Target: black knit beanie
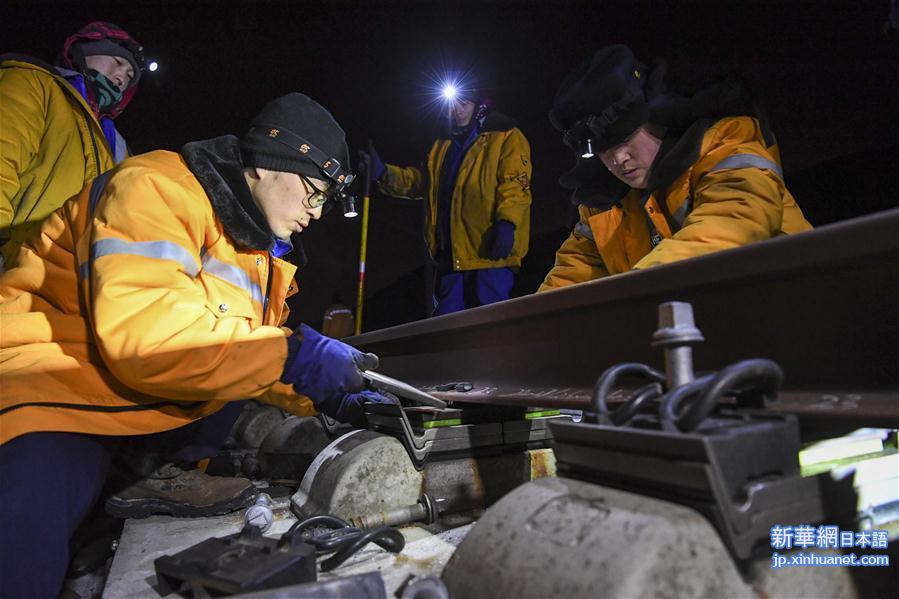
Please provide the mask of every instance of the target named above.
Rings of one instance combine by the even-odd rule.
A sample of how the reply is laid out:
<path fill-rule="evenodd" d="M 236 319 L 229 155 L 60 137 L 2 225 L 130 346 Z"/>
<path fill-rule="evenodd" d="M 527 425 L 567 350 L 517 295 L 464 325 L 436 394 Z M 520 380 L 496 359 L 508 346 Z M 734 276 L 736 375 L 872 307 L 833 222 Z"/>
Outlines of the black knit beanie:
<path fill-rule="evenodd" d="M 337 160 L 344 169 L 349 169 L 349 151 L 345 139 L 345 133 L 330 113 L 315 101 L 301 93 L 294 92 L 269 102 L 252 121 L 249 131 L 240 139 L 241 158 L 244 166 L 294 173 L 329 180 L 319 164 L 312 159 L 313 153 L 301 143 L 296 147 L 285 142 L 286 136 L 279 133 L 284 131 L 300 138 L 321 151 L 326 159 Z"/>

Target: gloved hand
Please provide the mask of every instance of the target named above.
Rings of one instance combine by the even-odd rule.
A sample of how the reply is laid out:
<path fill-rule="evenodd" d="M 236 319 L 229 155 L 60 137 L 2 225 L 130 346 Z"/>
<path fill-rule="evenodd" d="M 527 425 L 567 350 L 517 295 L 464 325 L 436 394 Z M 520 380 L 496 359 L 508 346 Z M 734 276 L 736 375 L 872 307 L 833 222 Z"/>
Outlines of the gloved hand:
<path fill-rule="evenodd" d="M 398 400 L 392 395 L 369 390 L 365 390 L 358 393 L 346 394 L 340 401 L 335 404 L 336 408 L 327 414 L 339 421 L 349 423 L 357 427 L 363 427 L 365 423 L 363 404 L 367 402 L 380 403 L 398 403 Z"/>
<path fill-rule="evenodd" d="M 361 371 L 376 368 L 379 360 L 375 354 L 363 353 L 348 345 L 335 339 L 323 335 L 304 324 L 288 338 L 288 354 L 280 381 L 292 385 L 296 393 L 308 396 L 313 402 L 317 410 L 335 418 L 342 419 L 338 415 L 346 395 L 361 392 L 365 385 Z"/>
<path fill-rule="evenodd" d="M 490 259 L 495 260 L 505 259 L 510 255 L 514 244 L 514 239 L 515 225 L 508 221 L 500 220 L 495 222 L 491 230 L 492 239 L 490 253 Z"/>
<path fill-rule="evenodd" d="M 378 153 L 373 144 L 369 142 L 368 151 L 370 162 L 369 177 L 374 182 L 378 181 L 386 171 L 386 166 L 380 158 Z"/>

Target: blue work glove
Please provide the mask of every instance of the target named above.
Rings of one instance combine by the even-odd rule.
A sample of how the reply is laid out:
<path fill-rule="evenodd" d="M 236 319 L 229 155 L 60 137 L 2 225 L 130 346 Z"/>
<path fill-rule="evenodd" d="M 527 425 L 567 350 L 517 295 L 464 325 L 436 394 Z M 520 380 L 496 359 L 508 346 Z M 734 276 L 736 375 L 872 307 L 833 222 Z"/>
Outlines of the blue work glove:
<path fill-rule="evenodd" d="M 491 230 L 492 239 L 490 253 L 490 260 L 499 260 L 508 258 L 512 251 L 514 240 L 515 225 L 508 221 L 500 220 L 495 222 Z"/>
<path fill-rule="evenodd" d="M 328 415 L 342 422 L 348 423 L 358 428 L 365 426 L 366 420 L 364 414 L 363 404 L 368 402 L 375 403 L 397 403 L 397 400 L 391 395 L 368 390 L 365 390 L 358 393 L 347 394 L 336 404 L 336 408 Z"/>
<path fill-rule="evenodd" d="M 360 371 L 377 368 L 378 360 L 376 354 L 364 353 L 338 340 L 322 335 L 304 323 L 288 339 L 288 354 L 281 377 L 281 381 L 292 385 L 295 391 L 310 398 L 318 411 L 341 420 L 340 412 L 346 395 L 361 392 L 366 385 Z"/>
<path fill-rule="evenodd" d="M 386 171 L 386 167 L 375 148 L 373 144 L 370 144 L 368 150 L 370 163 L 369 176 L 371 180 L 377 182 L 383 176 Z"/>

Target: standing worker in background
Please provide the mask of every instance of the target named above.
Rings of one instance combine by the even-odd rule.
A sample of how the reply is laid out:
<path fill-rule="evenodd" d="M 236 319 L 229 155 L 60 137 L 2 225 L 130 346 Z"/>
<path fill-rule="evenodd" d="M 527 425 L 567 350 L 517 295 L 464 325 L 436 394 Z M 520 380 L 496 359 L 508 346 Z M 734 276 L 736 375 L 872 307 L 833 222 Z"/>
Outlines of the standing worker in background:
<path fill-rule="evenodd" d="M 531 194 L 530 189 L 531 167 L 529 143 L 511 118 L 490 110 L 488 101 L 476 90 L 445 90 L 445 97 L 449 102 L 447 126 L 443 135 L 434 142 L 428 155 L 426 168 L 402 167 L 383 163 L 372 146 L 370 175 L 385 194 L 407 198 L 426 199 L 425 234 L 430 253 L 437 264 L 434 316 L 442 315 L 508 299 L 514 280 L 514 274 L 528 250 L 529 240 Z"/>
<path fill-rule="evenodd" d="M 0 212 L 0 243 L 3 247 L 0 268 L 10 268 L 20 242 L 39 226 L 40 222 L 81 189 L 85 183 L 123 160 L 128 154 L 127 145 L 113 123 L 134 96 L 144 63 L 141 46 L 122 29 L 110 23 L 95 21 L 67 39 L 55 67 L 29 56 L 10 54 L 0 57 Z"/>
<path fill-rule="evenodd" d="M 630 49 L 620 44 L 601 49 L 566 78 L 555 96 L 549 119 L 578 158 L 576 166 L 559 180 L 563 187 L 574 190 L 572 198 L 581 218 L 556 254 L 555 264 L 538 291 L 545 291 L 628 271 L 665 264 L 812 228 L 784 184 L 778 147 L 762 113 L 735 82 L 728 82 L 706 88 L 689 98 L 677 96 L 665 90 L 663 63 L 650 70 L 636 60 Z"/>
<path fill-rule="evenodd" d="M 247 479 L 210 476 L 178 466 L 216 454 L 240 412 L 241 399 L 257 398 L 310 416 L 316 409 L 342 422 L 364 422 L 363 403 L 387 401 L 384 396 L 365 390 L 361 370 L 376 368 L 377 359 L 303 325 L 293 332 L 280 326 L 287 320 L 286 298 L 296 292 L 295 266 L 281 258 L 291 250 L 290 237 L 321 217 L 323 207 L 352 181 L 344 132 L 328 111 L 303 94 L 292 93 L 267 104 L 241 139 L 229 135 L 185 145 L 181 152 L 155 151 L 134 157 L 94 181 L 45 220 L 38 231 L 21 244 L 16 267 L 0 274 L 0 314 L 3 322 L 0 373 L 0 596 L 57 596 L 66 570 L 70 536 L 97 500 L 115 454 L 136 444 L 160 466 L 147 478 L 114 493 L 106 502 L 107 511 L 118 517 L 140 517 L 159 511 L 177 516 L 202 516 L 238 509 L 252 500 L 256 491 Z"/>

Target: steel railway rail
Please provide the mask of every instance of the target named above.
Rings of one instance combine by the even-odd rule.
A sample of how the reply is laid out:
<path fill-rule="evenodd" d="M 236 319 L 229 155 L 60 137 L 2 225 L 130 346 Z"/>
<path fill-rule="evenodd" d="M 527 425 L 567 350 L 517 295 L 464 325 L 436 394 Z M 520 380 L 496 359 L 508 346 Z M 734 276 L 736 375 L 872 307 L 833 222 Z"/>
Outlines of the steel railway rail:
<path fill-rule="evenodd" d="M 662 367 L 662 351 L 650 348 L 658 304 L 670 301 L 690 302 L 706 341 L 694 348 L 694 363 L 699 374 L 745 358 L 762 357 L 779 362 L 787 376 L 776 409 L 796 414 L 805 424 L 896 427 L 899 419 L 899 215 L 896 209 L 719 253 L 440 317 L 367 333 L 348 339 L 351 344 L 381 356 L 380 371 L 431 391 L 448 382 L 467 381 L 475 386 L 469 393 L 433 393 L 440 398 L 453 401 L 586 409 L 594 382 L 607 367 L 620 362 L 642 362 Z"/>

